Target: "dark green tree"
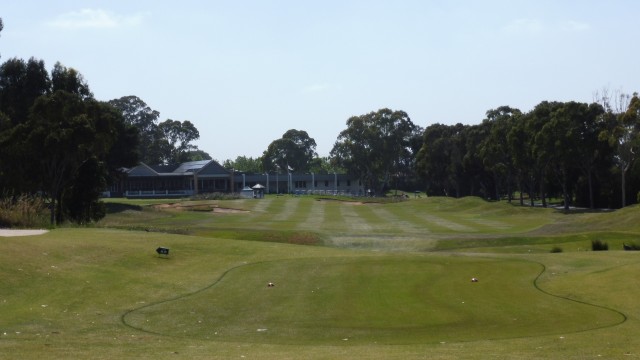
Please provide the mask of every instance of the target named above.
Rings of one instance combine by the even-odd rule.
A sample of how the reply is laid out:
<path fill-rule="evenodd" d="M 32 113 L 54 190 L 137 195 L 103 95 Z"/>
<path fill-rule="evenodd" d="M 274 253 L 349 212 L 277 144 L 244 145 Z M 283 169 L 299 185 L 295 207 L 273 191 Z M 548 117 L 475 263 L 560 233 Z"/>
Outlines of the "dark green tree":
<path fill-rule="evenodd" d="M 502 194 L 506 194 L 509 203 L 511 202 L 513 192 L 511 187 L 513 180 L 514 159 L 511 148 L 508 141 L 508 134 L 514 126 L 514 122 L 521 116 L 521 112 L 517 109 L 512 108 L 508 106 L 503 106 L 486 111 L 487 118 L 482 122 L 490 127 L 489 131 L 485 135 L 479 147 L 479 155 L 482 159 L 485 168 L 493 174 L 493 179 L 495 187 L 495 199 L 499 200 Z"/>
<path fill-rule="evenodd" d="M 467 125 L 453 138 L 457 143 L 462 155 L 461 166 L 457 168 L 455 175 L 457 184 L 456 196 L 480 196 L 487 199 L 499 199 L 501 195 L 499 187 L 500 179 L 487 165 L 487 161 L 484 157 L 483 148 L 484 144 L 492 129 L 494 124 L 488 121 L 484 121 L 480 124 L 476 125 Z"/>
<path fill-rule="evenodd" d="M 199 133 L 195 126 L 190 121 L 186 120 L 182 122 L 175 120 L 168 119 L 157 126 L 162 136 L 162 140 L 160 148 L 162 151 L 162 162 L 166 164 L 175 164 L 188 161 L 188 155 L 190 151 L 197 150 L 197 147 L 191 143 L 199 138 Z"/>
<path fill-rule="evenodd" d="M 360 177 L 366 186 L 374 190 L 378 193 L 383 193 L 384 189 L 389 187 L 392 176 L 403 171 L 407 164 L 406 159 L 413 156 L 412 142 L 416 132 L 416 127 L 405 111 L 394 111 L 385 108 L 368 114 L 350 117 L 347 121 L 347 128 L 340 133 L 331 153 L 332 160 L 339 166 L 347 170 L 351 174 Z"/>
<path fill-rule="evenodd" d="M 459 123 L 451 126 L 437 123 L 426 127 L 424 134 L 424 138 L 422 147 L 417 155 L 417 166 L 419 175 L 424 182 L 426 192 L 430 195 L 443 196 L 460 196 L 461 192 L 462 173 L 463 166 L 462 162 L 464 154 L 466 153 L 462 139 L 462 135 L 465 129 L 465 125 Z"/>
<path fill-rule="evenodd" d="M 10 122 L 5 121 L 0 124 L 0 130 L 5 129 L 26 122 L 30 108 L 38 97 L 48 93 L 51 89 L 51 81 L 43 61 L 32 58 L 27 62 L 21 59 L 13 58 L 7 61 L 0 66 L 0 111 L 4 113 L 10 120 Z"/>
<path fill-rule="evenodd" d="M 77 70 L 63 66 L 59 61 L 54 66 L 51 74 L 52 90 L 54 92 L 59 90 L 68 92 L 76 95 L 83 99 L 93 98 L 93 95 L 89 88 L 89 86 L 82 75 Z"/>
<path fill-rule="evenodd" d="M 132 95 L 123 97 L 109 101 L 109 104 L 118 109 L 123 115 L 126 122 L 138 129 L 139 137 L 139 143 L 137 150 L 141 162 L 148 164 L 158 164 L 162 162 L 160 149 L 155 145 L 159 142 L 161 135 L 157 124 L 160 114 L 158 111 L 151 109 L 144 101 L 137 97 Z"/>
<path fill-rule="evenodd" d="M 0 149 L 2 153 L 0 172 L 3 176 L 0 185 L 2 192 L 14 194 L 44 192 L 50 200 L 51 223 L 63 221 L 65 215 L 78 222 L 85 222 L 99 215 L 99 211 L 88 210 L 86 206 L 97 210 L 99 192 L 104 191 L 112 175 L 118 172 L 119 167 L 134 165 L 138 158 L 131 151 L 137 143 L 137 133 L 133 127 L 126 125 L 119 112 L 107 104 L 94 100 L 87 84 L 76 70 L 56 64 L 50 78 L 44 67 L 44 62 L 31 58 L 28 63 L 13 58 L 0 67 L 0 108 L 12 115 L 4 114 L 0 134 Z M 90 167 L 88 161 L 95 161 Z"/>
<path fill-rule="evenodd" d="M 616 162 L 619 168 L 621 176 L 622 202 L 622 207 L 625 207 L 627 203 L 627 196 L 626 192 L 627 186 L 626 179 L 627 173 L 636 160 L 640 149 L 640 100 L 638 93 L 634 93 L 625 112 L 618 115 L 618 122 L 613 132 L 613 138 L 615 139 L 617 147 L 616 154 Z"/>
<path fill-rule="evenodd" d="M 62 220 L 60 211 L 62 207 L 61 200 L 65 188 L 70 186 L 80 166 L 92 156 L 92 150 L 95 134 L 81 98 L 74 94 L 63 91 L 57 91 L 52 94 L 40 97 L 35 102 L 29 122 L 23 126 L 18 133 L 23 134 L 27 144 L 34 150 L 30 154 L 39 154 L 37 161 L 41 178 L 41 182 L 51 201 L 50 207 L 52 224 Z"/>
<path fill-rule="evenodd" d="M 279 139 L 275 140 L 271 143 L 263 154 L 262 159 L 262 163 L 264 171 L 281 171 L 285 172 L 289 171 L 304 172 L 308 172 L 311 166 L 312 160 L 317 156 L 316 151 L 316 143 L 314 139 L 310 137 L 306 131 L 290 129 Z"/>
<path fill-rule="evenodd" d="M 212 157 L 206 152 L 202 150 L 198 149 L 192 149 L 194 150 L 189 150 L 184 153 L 182 157 L 186 160 L 183 161 L 195 161 L 208 160 L 212 160 Z"/>
<path fill-rule="evenodd" d="M 552 132 L 555 129 L 561 130 L 562 123 L 550 124 L 554 112 L 564 105 L 559 102 L 553 102 L 543 101 L 534 107 L 527 118 L 527 134 L 532 137 L 531 148 L 532 159 L 534 160 L 532 172 L 535 174 L 536 182 L 539 187 L 538 192 L 538 196 L 542 201 L 543 208 L 547 206 L 547 202 L 549 183 L 547 178 L 550 172 L 557 179 L 561 182 L 566 174 L 562 174 L 557 167 L 562 160 L 556 159 L 556 147 L 561 145 L 559 138 Z"/>
<path fill-rule="evenodd" d="M 523 114 L 514 121 L 506 136 L 507 144 L 513 165 L 513 170 L 515 174 L 515 181 L 520 194 L 519 199 L 520 205 L 524 205 L 524 194 L 527 193 L 529 197 L 530 206 L 534 206 L 536 187 L 535 159 L 533 153 L 533 142 L 535 138 L 528 131 L 528 122 L 531 116 L 528 114 Z"/>
<path fill-rule="evenodd" d="M 99 220 L 104 217 L 106 213 L 104 203 L 98 200 L 101 194 L 102 190 L 108 187 L 107 181 L 108 175 L 103 162 L 94 156 L 87 159 L 78 168 L 72 183 L 64 193 L 64 198 L 60 205 L 62 210 L 69 219 L 81 224 Z M 62 204 L 72 204 L 72 206 L 62 206 Z"/>
<path fill-rule="evenodd" d="M 224 161 L 223 166 L 224 167 L 229 170 L 233 170 L 246 173 L 263 173 L 263 167 L 261 158 L 256 158 L 244 156 L 237 156 L 235 160 L 231 160 L 229 159 Z"/>
<path fill-rule="evenodd" d="M 597 167 L 604 164 L 603 160 L 612 156 L 612 149 L 608 142 L 603 140 L 600 135 L 607 130 L 608 125 L 603 119 L 604 109 L 601 105 L 594 103 L 590 104 L 569 102 L 566 115 L 571 117 L 572 125 L 572 138 L 575 139 L 576 155 L 574 163 L 582 173 L 582 177 L 586 178 L 586 182 L 589 208 L 595 208 L 596 202 L 596 193 L 595 195 Z M 580 181 L 578 182 L 576 192 L 579 192 Z M 578 203 L 578 205 L 587 205 Z"/>

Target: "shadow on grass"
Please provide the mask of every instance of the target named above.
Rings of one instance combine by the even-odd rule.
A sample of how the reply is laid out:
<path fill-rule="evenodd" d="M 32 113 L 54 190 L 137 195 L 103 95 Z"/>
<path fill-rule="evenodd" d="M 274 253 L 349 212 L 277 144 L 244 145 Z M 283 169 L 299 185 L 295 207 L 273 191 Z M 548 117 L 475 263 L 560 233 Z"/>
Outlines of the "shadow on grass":
<path fill-rule="evenodd" d="M 109 202 L 105 204 L 107 214 L 115 214 L 130 210 L 133 211 L 142 211 L 142 207 L 138 205 L 127 204 L 119 203 L 113 203 Z"/>

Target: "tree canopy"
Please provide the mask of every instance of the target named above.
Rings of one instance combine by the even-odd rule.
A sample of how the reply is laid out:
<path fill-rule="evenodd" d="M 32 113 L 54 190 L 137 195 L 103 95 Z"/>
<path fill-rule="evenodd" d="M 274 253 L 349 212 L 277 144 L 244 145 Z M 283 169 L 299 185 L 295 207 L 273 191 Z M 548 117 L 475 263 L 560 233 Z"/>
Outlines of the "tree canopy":
<path fill-rule="evenodd" d="M 624 184 L 624 175 L 635 163 L 634 158 L 620 161 L 621 157 L 635 153 L 634 146 L 638 146 L 637 121 L 624 118 L 628 112 L 634 120 L 638 111 L 633 109 L 632 100 L 625 112 L 616 114 L 597 103 L 559 102 L 542 101 L 527 113 L 505 106 L 487 111 L 487 118 L 479 125 L 450 125 L 434 124 L 425 128 L 423 146 L 417 156 L 417 168 L 427 193 L 435 195 L 464 196 L 473 195 L 496 200 L 505 198 L 511 201 L 514 191 L 519 193 L 522 205 L 526 193 L 532 205 L 536 199 L 545 207 L 549 198 L 560 198 L 565 210 L 571 206 L 594 207 L 610 207 L 625 206 L 625 201 L 634 200 L 624 194 L 630 185 L 637 193 L 639 185 L 637 171 L 633 174 L 633 184 Z M 617 170 L 622 176 L 622 186 L 618 186 L 612 181 L 616 163 L 625 165 Z M 627 143 L 630 150 L 625 149 Z"/>
<path fill-rule="evenodd" d="M 50 76 L 46 70 L 43 61 L 32 58 L 28 62 L 18 59 L 11 59 L 0 66 L 0 107 L 2 123 L 0 127 L 0 149 L 3 160 L 0 166 L 0 190 L 4 193 L 43 193 L 49 198 L 52 223 L 59 223 L 66 218 L 81 223 L 94 220 L 104 215 L 104 211 L 98 201 L 99 194 L 105 190 L 115 170 L 121 167 L 134 165 L 138 159 L 132 151 L 137 142 L 137 134 L 134 129 L 126 124 L 121 114 L 108 104 L 95 100 L 81 74 L 72 68 L 68 68 L 56 63 Z"/>
<path fill-rule="evenodd" d="M 312 161 L 317 156 L 316 149 L 316 143 L 314 139 L 310 137 L 306 131 L 291 129 L 284 133 L 282 137 L 273 141 L 262 155 L 262 163 L 264 171 L 284 171 L 309 172 Z"/>
<path fill-rule="evenodd" d="M 160 113 L 152 109 L 141 99 L 136 96 L 131 95 L 108 101 L 109 103 L 120 111 L 127 123 L 138 129 L 140 141 L 137 150 L 141 162 L 152 165 L 163 164 L 173 164 L 190 161 L 211 159 L 211 156 L 192 143 L 200 137 L 199 132 L 193 123 L 187 120 L 183 121 L 168 119 L 159 123 Z"/>
<path fill-rule="evenodd" d="M 404 111 L 393 111 L 387 108 L 366 114 L 349 118 L 346 123 L 347 129 L 341 131 L 331 151 L 331 155 L 335 164 L 343 168 L 349 173 L 360 177 L 368 187 L 380 194 L 390 183 L 392 177 L 407 170 L 412 168 L 415 148 L 414 139 L 418 128 Z"/>

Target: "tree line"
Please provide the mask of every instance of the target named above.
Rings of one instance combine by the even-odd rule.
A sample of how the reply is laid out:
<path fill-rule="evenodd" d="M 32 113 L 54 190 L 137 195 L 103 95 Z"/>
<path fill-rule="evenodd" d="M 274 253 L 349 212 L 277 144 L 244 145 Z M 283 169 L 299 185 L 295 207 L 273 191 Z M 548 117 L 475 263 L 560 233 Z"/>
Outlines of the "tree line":
<path fill-rule="evenodd" d="M 487 199 L 517 200 L 522 203 L 546 205 L 549 198 L 560 198 L 566 209 L 570 206 L 618 208 L 637 202 L 640 189 L 640 168 L 636 160 L 640 144 L 640 101 L 638 94 L 609 96 L 608 91 L 596 95 L 593 103 L 543 101 L 527 113 L 505 105 L 488 111 L 485 118 L 477 125 L 448 125 L 436 123 L 423 128 L 413 123 L 407 112 L 385 108 L 349 118 L 327 157 L 318 157 L 315 140 L 305 130 L 289 129 L 281 138 L 273 140 L 260 158 L 241 156 L 222 162 L 226 168 L 244 172 L 348 173 L 361 179 L 366 187 L 380 194 L 391 188 L 407 191 L 425 191 L 429 196 L 480 196 Z M 192 122 L 168 119 L 160 123 L 160 114 L 135 95 L 127 96 L 105 102 L 96 100 L 83 76 L 76 70 L 56 63 L 50 73 L 42 60 L 12 58 L 0 65 L 0 196 L 4 198 L 36 193 L 48 199 L 51 223 L 58 223 L 67 220 L 83 223 L 104 217 L 104 206 L 99 201 L 100 193 L 123 174 L 121 169 L 142 162 L 149 164 L 173 164 L 187 161 L 211 159 L 210 155 L 199 149 L 192 143 L 201 136 Z"/>
<path fill-rule="evenodd" d="M 83 76 L 73 68 L 68 68 L 57 62 L 49 74 L 43 61 L 32 58 L 27 61 L 13 57 L 0 66 L 0 197 L 15 196 L 22 194 L 41 194 L 48 199 L 52 224 L 67 220 L 83 223 L 101 218 L 104 214 L 104 206 L 99 201 L 100 194 L 122 175 L 121 168 L 135 166 L 141 161 L 151 164 L 170 164 L 194 160 L 210 159 L 209 155 L 191 143 L 199 138 L 199 132 L 190 121 L 167 120 L 158 123 L 159 113 L 150 109 L 143 101 L 133 95 L 105 102 L 96 100 Z"/>
<path fill-rule="evenodd" d="M 425 129 L 423 146 L 417 155 L 417 169 L 424 181 L 427 192 L 436 195 L 464 196 L 476 195 L 491 199 L 507 198 L 511 202 L 513 194 L 518 194 L 520 203 L 524 204 L 526 197 L 532 206 L 537 199 L 545 207 L 549 197 L 560 198 L 566 210 L 570 206 L 614 208 L 637 202 L 637 194 L 640 189 L 640 169 L 634 165 L 640 139 L 640 101 L 637 94 L 630 96 L 622 94 L 618 98 L 623 105 L 616 111 L 606 96 L 591 104 L 572 102 L 541 102 L 527 113 L 505 106 L 487 112 L 487 117 L 478 125 L 431 125 Z"/>
<path fill-rule="evenodd" d="M 605 89 L 592 103 L 543 101 L 526 113 L 506 105 L 486 111 L 486 118 L 476 125 L 448 125 L 437 123 L 422 128 L 414 124 L 405 112 L 384 109 L 347 119 L 345 130 L 341 131 L 328 158 L 319 158 L 315 151 L 316 143 L 305 131 L 290 129 L 279 139 L 274 140 L 260 158 L 238 157 L 235 161 L 227 160 L 223 165 L 237 170 L 251 172 L 276 171 L 291 171 L 325 173 L 346 172 L 359 177 L 368 188 L 380 193 L 392 188 L 407 191 L 425 191 L 428 195 L 461 197 L 478 196 L 491 200 L 516 200 L 523 204 L 548 206 L 548 199 L 558 199 L 567 210 L 570 206 L 593 208 L 619 208 L 638 201 L 640 186 L 640 166 L 635 162 L 640 147 L 640 100 L 637 93 L 630 95 L 618 93 L 611 97 Z"/>
<path fill-rule="evenodd" d="M 142 159 L 151 163 L 171 163 L 211 157 L 190 144 L 200 136 L 194 125 L 188 121 L 167 120 L 161 123 L 157 122 L 159 113 L 150 110 L 137 97 L 125 97 L 107 102 L 96 100 L 88 84 L 80 73 L 57 62 L 49 73 L 43 61 L 32 57 L 27 61 L 17 58 L 9 59 L 0 65 L 0 198 L 20 200 L 26 195 L 38 196 L 47 199 L 51 224 L 60 223 L 67 220 L 79 223 L 94 221 L 105 215 L 104 205 L 99 201 L 101 193 L 122 174 L 121 168 L 134 166 Z M 0 32 L 4 26 L 0 19 Z"/>

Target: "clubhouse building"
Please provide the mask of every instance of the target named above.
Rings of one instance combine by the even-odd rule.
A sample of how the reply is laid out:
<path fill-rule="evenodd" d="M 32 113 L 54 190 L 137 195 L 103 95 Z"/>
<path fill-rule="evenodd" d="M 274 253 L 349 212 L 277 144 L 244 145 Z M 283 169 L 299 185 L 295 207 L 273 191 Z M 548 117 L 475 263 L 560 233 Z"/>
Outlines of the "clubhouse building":
<path fill-rule="evenodd" d="M 260 174 L 238 172 L 226 169 L 214 160 L 203 160 L 182 163 L 177 165 L 161 165 L 153 166 L 142 163 L 130 169 L 123 169 L 123 175 L 120 181 L 112 186 L 105 195 L 112 197 L 143 198 L 155 198 L 186 197 L 202 194 L 219 192 L 228 193 L 239 193 L 247 197 L 260 197 L 264 194 L 320 194 L 361 196 L 365 194 L 361 181 L 346 174 L 316 174 L 312 173 L 300 174 L 290 172 L 280 173 L 275 172 Z"/>

